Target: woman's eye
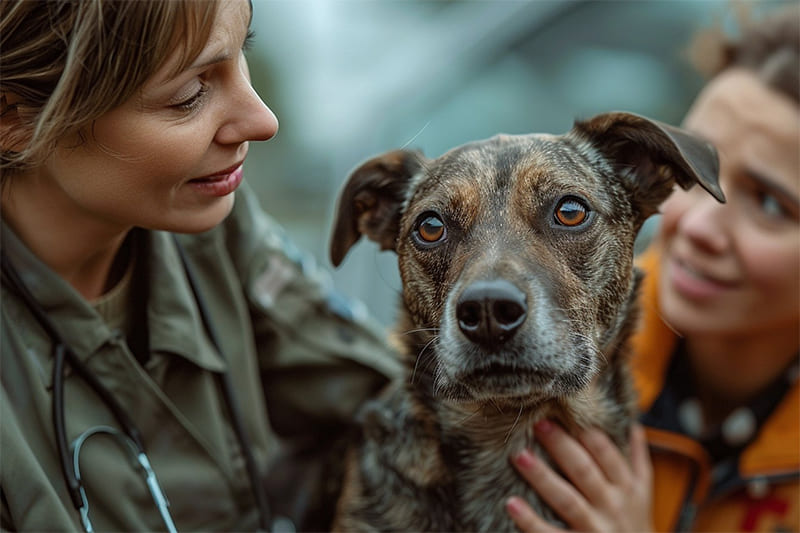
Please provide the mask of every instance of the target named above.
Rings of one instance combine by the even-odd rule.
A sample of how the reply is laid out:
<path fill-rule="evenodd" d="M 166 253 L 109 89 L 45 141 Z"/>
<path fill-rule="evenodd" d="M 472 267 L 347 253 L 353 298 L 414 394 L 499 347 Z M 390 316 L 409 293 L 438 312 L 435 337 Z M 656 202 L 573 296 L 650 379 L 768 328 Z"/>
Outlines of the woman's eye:
<path fill-rule="evenodd" d="M 571 227 L 575 227 L 580 225 L 585 222 L 589 215 L 590 211 L 588 207 L 579 199 L 572 197 L 566 197 L 559 202 L 555 210 L 554 215 L 555 221 L 560 225 Z"/>
<path fill-rule="evenodd" d="M 768 193 L 760 193 L 758 200 L 760 209 L 767 215 L 771 217 L 781 217 L 786 216 L 787 213 L 783 206 L 775 196 Z"/>
<path fill-rule="evenodd" d="M 200 86 L 200 87 L 196 93 L 195 93 L 187 99 L 173 105 L 174 108 L 183 111 L 191 111 L 200 106 L 208 92 L 208 86 L 204 84 Z"/>
<path fill-rule="evenodd" d="M 436 215 L 431 215 L 422 219 L 417 228 L 417 234 L 422 241 L 426 243 L 433 243 L 437 242 L 443 238 L 445 233 L 445 226 L 443 221 Z"/>
<path fill-rule="evenodd" d="M 256 37 L 255 30 L 249 29 L 247 33 L 244 41 L 242 46 L 242 50 L 246 52 L 251 49 Z"/>

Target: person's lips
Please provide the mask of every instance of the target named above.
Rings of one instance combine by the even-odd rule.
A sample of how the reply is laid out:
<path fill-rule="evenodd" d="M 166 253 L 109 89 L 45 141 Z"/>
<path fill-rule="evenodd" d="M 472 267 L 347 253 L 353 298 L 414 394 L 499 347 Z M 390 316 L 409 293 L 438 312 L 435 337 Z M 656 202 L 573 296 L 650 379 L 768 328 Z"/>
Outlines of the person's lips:
<path fill-rule="evenodd" d="M 240 184 L 243 178 L 243 173 L 242 162 L 238 164 L 216 173 L 199 178 L 192 179 L 188 182 L 196 191 L 213 196 L 225 196 L 234 191 Z"/>
<path fill-rule="evenodd" d="M 668 275 L 672 285 L 677 292 L 690 299 L 697 300 L 712 298 L 737 286 L 732 279 L 679 257 L 673 257 L 668 264 Z"/>

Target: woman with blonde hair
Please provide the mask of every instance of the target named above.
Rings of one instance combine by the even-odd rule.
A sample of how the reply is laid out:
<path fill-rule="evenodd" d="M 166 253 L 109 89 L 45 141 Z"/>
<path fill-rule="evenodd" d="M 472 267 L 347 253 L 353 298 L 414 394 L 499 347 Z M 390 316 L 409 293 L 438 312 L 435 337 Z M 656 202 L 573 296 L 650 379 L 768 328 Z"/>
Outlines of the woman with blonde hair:
<path fill-rule="evenodd" d="M 740 37 L 731 39 L 722 34 L 704 34 L 696 49 L 711 77 L 685 117 L 684 126 L 715 144 L 720 156 L 720 182 L 728 203 L 716 204 L 695 191 L 676 191 L 663 206 L 659 237 L 640 262 L 647 274 L 642 297 L 643 322 L 634 343 L 634 367 L 643 427 L 634 431 L 630 464 L 599 431 L 587 431 L 577 442 L 555 425 L 544 423 L 538 438 L 562 468 L 573 485 L 525 452 L 514 461 L 523 475 L 558 510 L 569 527 L 586 531 L 800 531 L 800 386 L 798 378 L 800 346 L 800 12 L 796 4 L 744 25 Z M 519 528 L 526 531 L 554 531 L 559 529 L 543 523 L 520 498 L 512 498 L 507 505 Z M 645 445 L 645 432 L 650 449 L 650 463 Z"/>
<path fill-rule="evenodd" d="M 323 273 L 298 260 L 278 227 L 262 211 L 243 181 L 249 142 L 267 140 L 277 133 L 277 119 L 251 87 L 244 51 L 249 40 L 252 5 L 247 1 L 158 0 L 135 2 L 108 0 L 37 2 L 9 0 L 0 3 L 0 146 L 2 178 L 2 299 L 0 438 L 0 524 L 4 530 L 246 530 L 271 528 L 275 516 L 266 496 L 267 466 L 278 449 L 278 436 L 303 444 L 323 442 L 332 450 L 351 422 L 355 407 L 384 384 L 395 369 L 380 335 L 333 294 Z M 335 500 L 335 474 L 327 470 L 326 494 L 306 494 L 311 502 Z M 326 528 L 324 515 L 300 527 Z"/>

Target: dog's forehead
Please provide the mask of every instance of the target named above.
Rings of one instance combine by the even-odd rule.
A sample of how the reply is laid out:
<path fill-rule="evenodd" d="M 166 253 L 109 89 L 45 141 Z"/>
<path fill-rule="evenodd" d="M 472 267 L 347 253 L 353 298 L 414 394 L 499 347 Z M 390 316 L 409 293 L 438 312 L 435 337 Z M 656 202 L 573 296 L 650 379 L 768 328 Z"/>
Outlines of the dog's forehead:
<path fill-rule="evenodd" d="M 437 158 L 427 162 L 424 169 L 416 178 L 416 183 L 411 187 L 409 204 L 414 196 L 432 197 L 438 190 L 440 195 L 480 198 L 486 198 L 503 189 L 522 186 L 533 193 L 541 187 L 557 187 L 564 184 L 575 183 L 578 176 L 585 187 L 592 187 L 594 158 L 589 147 L 579 145 L 566 136 L 545 134 L 509 135 L 502 134 L 480 141 L 471 142 L 454 148 Z"/>
<path fill-rule="evenodd" d="M 588 170 L 586 147 L 576 145 L 569 137 L 546 134 L 509 135 L 502 134 L 480 141 L 471 142 L 452 149 L 427 165 L 427 176 L 441 180 L 468 177 L 483 180 L 492 177 L 501 182 L 505 178 L 534 169 L 538 175 L 555 175 Z"/>

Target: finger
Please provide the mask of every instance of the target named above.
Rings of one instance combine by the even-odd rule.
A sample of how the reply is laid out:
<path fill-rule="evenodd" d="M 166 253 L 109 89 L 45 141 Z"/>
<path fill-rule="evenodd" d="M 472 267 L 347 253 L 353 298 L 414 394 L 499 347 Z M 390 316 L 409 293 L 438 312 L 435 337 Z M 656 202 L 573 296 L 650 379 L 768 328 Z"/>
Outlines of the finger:
<path fill-rule="evenodd" d="M 546 420 L 536 423 L 534 432 L 537 439 L 564 474 L 585 497 L 590 502 L 594 504 L 604 503 L 609 491 L 609 484 L 604 474 L 592 456 L 582 444 L 556 424 Z"/>
<path fill-rule="evenodd" d="M 631 455 L 631 463 L 634 474 L 645 486 L 650 487 L 653 475 L 652 470 L 652 464 L 650 458 L 645 429 L 639 424 L 634 424 L 631 431 L 630 445 Z"/>
<path fill-rule="evenodd" d="M 506 510 L 519 530 L 525 533 L 542 532 L 547 533 L 563 531 L 546 522 L 534 512 L 530 506 L 525 501 L 518 497 L 513 496 L 506 501 Z"/>
<path fill-rule="evenodd" d="M 573 529 L 582 530 L 591 529 L 591 509 L 582 494 L 571 484 L 551 468 L 542 460 L 528 450 L 524 450 L 512 458 L 514 465 L 542 500 Z"/>
<path fill-rule="evenodd" d="M 594 459 L 597 465 L 606 477 L 613 485 L 624 486 L 630 482 L 631 476 L 631 466 L 621 451 L 606 433 L 596 428 L 590 428 L 583 431 L 579 434 L 579 440 Z"/>

